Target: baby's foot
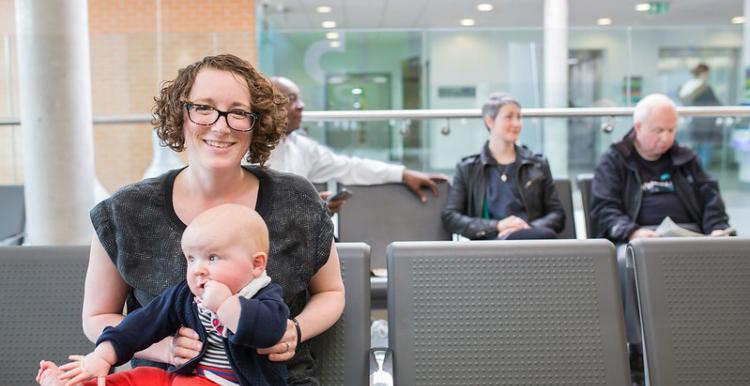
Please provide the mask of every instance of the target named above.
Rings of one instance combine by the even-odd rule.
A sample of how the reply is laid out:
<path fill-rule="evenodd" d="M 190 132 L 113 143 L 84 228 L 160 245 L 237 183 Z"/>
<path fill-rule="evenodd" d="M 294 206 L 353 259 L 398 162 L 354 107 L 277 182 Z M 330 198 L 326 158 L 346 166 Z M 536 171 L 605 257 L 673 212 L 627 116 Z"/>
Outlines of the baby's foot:
<path fill-rule="evenodd" d="M 57 378 L 63 373 L 54 362 L 42 360 L 40 363 L 40 367 L 36 379 L 37 383 L 43 386 L 61 386 L 65 384 Z"/>

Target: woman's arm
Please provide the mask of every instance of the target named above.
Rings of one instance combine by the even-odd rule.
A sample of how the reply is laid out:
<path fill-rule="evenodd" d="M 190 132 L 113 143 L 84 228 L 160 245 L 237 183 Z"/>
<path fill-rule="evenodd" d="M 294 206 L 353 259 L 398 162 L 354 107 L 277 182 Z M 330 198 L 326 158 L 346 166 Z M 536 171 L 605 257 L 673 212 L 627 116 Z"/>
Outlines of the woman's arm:
<path fill-rule="evenodd" d="M 343 311 L 345 303 L 345 291 L 341 275 L 339 259 L 334 242 L 332 244 L 328 260 L 311 279 L 308 286 L 311 296 L 303 311 L 296 317 L 301 333 L 301 341 L 305 341 L 318 335 L 330 328 L 339 318 Z M 292 321 L 288 321 L 287 330 L 280 342 L 268 348 L 258 349 L 258 353 L 262 355 L 268 354 L 271 361 L 285 361 L 290 359 L 295 355 L 297 342 L 296 328 Z"/>
<path fill-rule="evenodd" d="M 328 260 L 312 278 L 309 284 L 311 296 L 307 304 L 303 310 L 296 318 L 299 324 L 302 335 L 301 341 L 305 341 L 322 333 L 332 326 L 340 317 L 343 311 L 345 303 L 345 290 L 341 275 L 339 258 L 333 242 Z"/>
<path fill-rule="evenodd" d="M 467 207 L 468 200 L 467 196 L 470 194 L 470 185 L 480 183 L 477 181 L 469 181 L 464 175 L 464 171 L 460 162 L 456 167 L 453 182 L 449 189 L 445 203 L 441 214 L 441 218 L 445 229 L 452 233 L 457 233 L 471 239 L 495 238 L 500 230 L 499 221 L 490 219 L 484 219 L 480 217 L 472 217 L 468 213 L 471 209 Z"/>
<path fill-rule="evenodd" d="M 82 316 L 84 333 L 90 341 L 95 342 L 105 327 L 117 325 L 123 318 L 123 308 L 128 291 L 128 286 L 122 278 L 95 234 L 92 238 L 89 261 L 85 282 L 85 287 Z"/>
<path fill-rule="evenodd" d="M 542 216 L 530 222 L 533 227 L 545 227 L 550 229 L 557 233 L 561 232 L 565 225 L 565 212 L 554 182 L 548 161 L 545 159 L 542 166 L 544 177 L 541 183 L 543 185 L 540 187 L 541 197 L 537 197 L 541 201 L 541 205 L 543 212 Z"/>
<path fill-rule="evenodd" d="M 106 326 L 117 326 L 124 319 L 123 308 L 129 289 L 128 285 L 123 279 L 95 234 L 92 239 L 88 269 L 86 275 L 82 317 L 84 334 L 94 343 L 100 335 Z M 200 343 L 197 339 L 197 334 L 189 329 L 185 329 L 189 331 L 180 331 L 180 336 L 187 342 L 173 347 L 173 337 L 169 337 L 134 355 L 139 358 L 166 363 L 177 364 L 183 363 L 200 352 Z M 184 337 L 195 335 L 195 341 Z M 191 346 L 198 349 L 190 350 Z"/>

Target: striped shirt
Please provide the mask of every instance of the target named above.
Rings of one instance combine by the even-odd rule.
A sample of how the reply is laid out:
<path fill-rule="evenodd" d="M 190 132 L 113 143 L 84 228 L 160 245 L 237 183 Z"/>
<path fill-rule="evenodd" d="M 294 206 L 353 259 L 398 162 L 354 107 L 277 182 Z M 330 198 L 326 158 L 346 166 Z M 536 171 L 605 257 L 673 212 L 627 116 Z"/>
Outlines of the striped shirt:
<path fill-rule="evenodd" d="M 206 350 L 200 361 L 196 370 L 197 375 L 201 375 L 200 371 L 209 371 L 225 379 L 238 384 L 239 381 L 233 371 L 226 354 L 224 340 L 216 331 L 212 324 L 212 316 L 210 311 L 202 307 L 197 307 L 200 320 L 207 333 Z M 224 371 L 210 371 L 213 369 L 220 369 Z"/>

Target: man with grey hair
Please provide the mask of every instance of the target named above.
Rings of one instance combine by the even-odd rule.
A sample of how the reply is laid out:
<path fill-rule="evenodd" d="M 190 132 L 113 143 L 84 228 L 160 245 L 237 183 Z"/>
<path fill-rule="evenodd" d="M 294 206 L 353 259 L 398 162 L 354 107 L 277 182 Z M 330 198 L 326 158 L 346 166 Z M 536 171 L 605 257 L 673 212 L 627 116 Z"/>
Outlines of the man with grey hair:
<path fill-rule="evenodd" d="M 719 192 L 718 183 L 703 169 L 693 150 L 675 143 L 678 118 L 674 103 L 663 94 L 651 94 L 637 103 L 633 116 L 633 129 L 620 141 L 610 146 L 601 158 L 596 170 L 592 185 L 591 217 L 595 225 L 597 237 L 607 238 L 616 243 L 623 243 L 636 238 L 657 236 L 653 228 L 658 225 L 668 216 L 675 222 L 697 232 L 721 236 L 729 226 L 724 204 Z"/>
<path fill-rule="evenodd" d="M 713 235 L 726 235 L 730 230 L 724 203 L 720 195 L 718 183 L 704 171 L 698 158 L 692 150 L 675 142 L 678 117 L 674 102 L 663 94 L 651 94 L 644 98 L 636 105 L 633 116 L 633 127 L 619 142 L 612 144 L 599 161 L 592 184 L 591 215 L 596 237 L 609 239 L 618 245 L 618 265 L 631 361 L 631 369 L 635 375 L 643 370 L 639 316 L 636 305 L 635 286 L 632 263 L 627 260 L 624 245 L 632 239 L 658 236 L 654 229 L 667 217 L 684 227 L 696 232 Z"/>

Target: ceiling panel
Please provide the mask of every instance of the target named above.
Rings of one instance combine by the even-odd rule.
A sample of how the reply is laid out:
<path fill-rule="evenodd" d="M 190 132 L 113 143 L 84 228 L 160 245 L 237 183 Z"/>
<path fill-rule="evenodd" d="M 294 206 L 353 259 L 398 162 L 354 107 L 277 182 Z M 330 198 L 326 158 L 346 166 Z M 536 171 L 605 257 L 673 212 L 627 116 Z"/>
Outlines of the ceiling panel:
<path fill-rule="evenodd" d="M 350 29 L 433 29 L 460 28 L 459 21 L 464 18 L 473 18 L 476 22 L 475 28 L 516 27 L 542 27 L 544 0 L 327 0 L 265 0 L 259 2 L 267 15 L 267 20 L 279 30 L 299 30 L 322 29 L 320 24 L 324 19 L 337 21 L 337 28 Z M 595 26 L 598 18 L 607 17 L 613 20 L 612 27 L 635 26 L 716 25 L 729 25 L 732 17 L 742 15 L 743 0 L 669 0 L 669 13 L 657 15 L 634 11 L 636 0 L 569 0 L 569 25 L 574 26 Z M 489 12 L 476 11 L 476 5 L 481 2 L 491 3 L 495 8 Z M 332 7 L 331 14 L 318 14 L 315 9 L 319 5 L 328 5 Z"/>

